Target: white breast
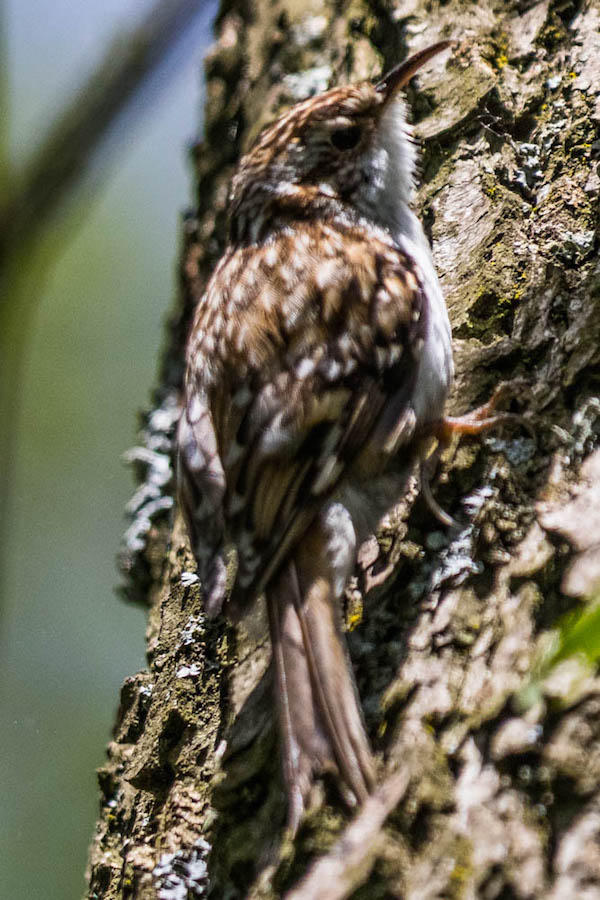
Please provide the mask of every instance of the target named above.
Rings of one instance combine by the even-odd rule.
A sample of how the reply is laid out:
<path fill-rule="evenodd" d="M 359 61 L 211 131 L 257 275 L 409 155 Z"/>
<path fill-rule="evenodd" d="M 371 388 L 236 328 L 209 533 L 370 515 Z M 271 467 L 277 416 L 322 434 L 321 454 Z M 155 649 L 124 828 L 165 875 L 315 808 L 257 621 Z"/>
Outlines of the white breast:
<path fill-rule="evenodd" d="M 409 210 L 404 223 L 405 231 L 395 236 L 401 248 L 415 259 L 424 279 L 428 307 L 425 340 L 413 402 L 413 407 L 419 423 L 432 421 L 442 416 L 446 398 L 453 379 L 454 372 L 451 329 L 446 305 L 435 270 L 429 245 L 415 214 Z"/>
<path fill-rule="evenodd" d="M 365 175 L 362 191 L 356 200 L 361 212 L 389 231 L 402 250 L 416 260 L 424 281 L 428 304 L 425 344 L 420 365 L 414 400 L 414 409 L 419 423 L 431 421 L 442 416 L 445 401 L 453 376 L 453 367 L 450 325 L 446 306 L 435 270 L 430 248 L 419 220 L 410 207 L 414 193 L 415 149 L 411 129 L 406 120 L 406 108 L 399 96 L 386 110 L 381 119 L 374 142 L 361 162 Z"/>

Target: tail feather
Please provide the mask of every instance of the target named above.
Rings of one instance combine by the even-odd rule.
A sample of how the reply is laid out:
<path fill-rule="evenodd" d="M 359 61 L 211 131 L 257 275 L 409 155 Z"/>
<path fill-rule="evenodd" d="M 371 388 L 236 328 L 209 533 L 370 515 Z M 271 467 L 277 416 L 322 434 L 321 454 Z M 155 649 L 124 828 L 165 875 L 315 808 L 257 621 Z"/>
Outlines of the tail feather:
<path fill-rule="evenodd" d="M 359 802 L 363 802 L 375 785 L 374 764 L 365 731 L 341 628 L 331 581 L 323 573 L 322 561 L 311 555 L 310 550 L 299 549 L 267 591 L 267 596 L 276 678 L 277 698 L 283 743 L 284 774 L 289 798 L 288 822 L 294 831 L 303 813 L 315 775 L 326 770 L 334 771 Z"/>
<path fill-rule="evenodd" d="M 374 785 L 373 762 L 358 703 L 356 691 L 335 609 L 332 604 L 327 582 L 323 580 L 313 585 L 305 600 L 295 603 L 303 635 L 303 641 L 315 698 L 340 775 L 360 802 L 364 801 Z"/>
<path fill-rule="evenodd" d="M 300 625 L 294 605 L 290 603 L 280 604 L 278 591 L 269 591 L 267 595 L 273 656 L 276 681 L 276 696 L 283 746 L 283 767 L 288 797 L 288 824 L 294 832 L 302 816 L 315 772 L 326 767 L 329 753 L 328 743 L 315 705 Z M 279 580 L 279 587 L 286 580 L 282 576 Z"/>

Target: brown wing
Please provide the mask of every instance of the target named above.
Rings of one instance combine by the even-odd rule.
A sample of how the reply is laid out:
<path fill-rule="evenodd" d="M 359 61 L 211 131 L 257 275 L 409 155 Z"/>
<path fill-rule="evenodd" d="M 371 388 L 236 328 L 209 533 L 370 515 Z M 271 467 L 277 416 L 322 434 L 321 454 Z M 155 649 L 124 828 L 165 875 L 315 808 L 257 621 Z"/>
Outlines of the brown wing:
<path fill-rule="evenodd" d="M 194 434 L 204 460 L 211 459 L 210 465 L 183 468 L 199 496 L 213 492 L 211 522 L 203 521 L 215 549 L 214 531 L 234 543 L 238 553 L 238 572 L 234 606 L 262 591 L 350 466 L 361 456 L 361 469 L 375 471 L 386 462 L 375 454 L 387 444 L 389 454 L 411 438 L 413 421 L 409 401 L 417 371 L 424 319 L 424 295 L 417 272 L 406 256 L 381 237 L 366 242 L 361 231 L 314 224 L 260 247 L 240 249 L 225 259 L 215 273 L 197 317 L 188 357 L 187 422 L 193 421 L 192 406 L 205 397 Z M 222 470 L 215 464 L 214 442 Z"/>

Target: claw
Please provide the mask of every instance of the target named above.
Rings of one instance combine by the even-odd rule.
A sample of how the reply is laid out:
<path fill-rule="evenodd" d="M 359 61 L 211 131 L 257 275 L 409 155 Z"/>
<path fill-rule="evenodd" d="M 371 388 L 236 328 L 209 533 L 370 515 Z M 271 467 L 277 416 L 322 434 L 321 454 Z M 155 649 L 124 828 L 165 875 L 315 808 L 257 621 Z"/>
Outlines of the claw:
<path fill-rule="evenodd" d="M 448 513 L 442 508 L 433 495 L 431 487 L 431 477 L 433 473 L 427 470 L 427 461 L 421 467 L 420 475 L 422 495 L 429 509 L 436 519 L 445 527 L 457 529 L 460 527 L 459 523 Z"/>
<path fill-rule="evenodd" d="M 434 450 L 422 461 L 420 467 L 420 477 L 421 491 L 424 499 L 430 511 L 439 522 L 446 527 L 451 528 L 458 528 L 460 524 L 442 508 L 433 495 L 431 487 L 431 482 L 435 474 L 440 457 L 446 446 L 439 440 Z"/>

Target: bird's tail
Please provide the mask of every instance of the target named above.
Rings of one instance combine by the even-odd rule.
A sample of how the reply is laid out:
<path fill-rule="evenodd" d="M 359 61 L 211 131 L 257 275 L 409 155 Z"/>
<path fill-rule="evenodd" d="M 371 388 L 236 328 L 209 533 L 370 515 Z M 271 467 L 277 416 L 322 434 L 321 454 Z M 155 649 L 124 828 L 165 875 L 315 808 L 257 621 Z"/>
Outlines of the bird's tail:
<path fill-rule="evenodd" d="M 328 570 L 326 552 L 310 530 L 266 592 L 275 670 L 277 699 L 283 746 L 284 773 L 288 794 L 288 821 L 291 828 L 296 829 L 304 810 L 315 775 L 326 770 L 334 771 L 360 804 L 364 801 L 374 786 L 374 764 L 364 726 L 341 628 L 334 574 Z"/>

